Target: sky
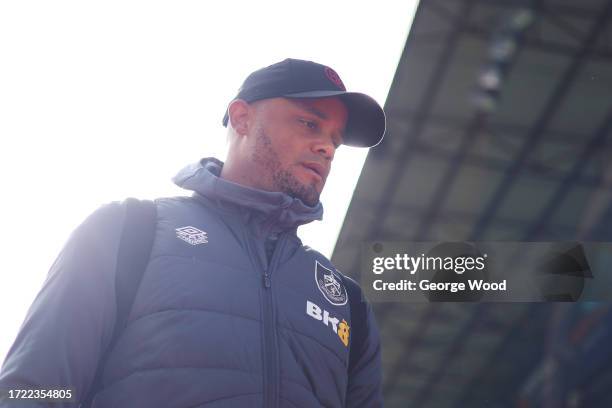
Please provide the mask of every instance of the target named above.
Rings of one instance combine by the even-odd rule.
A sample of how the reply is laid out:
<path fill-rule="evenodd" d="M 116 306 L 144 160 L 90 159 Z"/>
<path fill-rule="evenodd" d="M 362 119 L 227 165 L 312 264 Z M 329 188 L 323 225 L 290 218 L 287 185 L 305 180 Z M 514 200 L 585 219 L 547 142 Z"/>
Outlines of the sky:
<path fill-rule="evenodd" d="M 35 296 L 41 288 L 51 265 L 73 230 L 100 205 L 130 197 L 145 199 L 191 194 L 174 185 L 171 179 L 181 168 L 204 157 L 214 156 L 224 160 L 226 152 L 226 129 L 220 124 L 224 113 L 245 77 L 252 71 L 290 57 L 315 61 L 335 68 L 348 90 L 366 93 L 384 105 L 415 12 L 417 1 L 243 1 L 221 2 L 193 1 L 101 1 L 26 1 L 0 2 L 0 209 L 2 261 L 0 276 L 0 362 L 4 359 Z M 303 242 L 330 257 L 368 150 L 342 146 L 337 152 L 321 200 L 325 208 L 324 219 L 300 228 L 299 235 Z"/>

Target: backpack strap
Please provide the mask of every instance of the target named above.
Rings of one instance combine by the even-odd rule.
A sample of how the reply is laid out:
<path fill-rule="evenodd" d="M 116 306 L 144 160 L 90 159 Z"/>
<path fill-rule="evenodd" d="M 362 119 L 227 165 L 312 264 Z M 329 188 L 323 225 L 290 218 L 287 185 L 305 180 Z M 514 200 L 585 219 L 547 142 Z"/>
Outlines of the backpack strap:
<path fill-rule="evenodd" d="M 102 374 L 105 364 L 121 333 L 126 326 L 128 317 L 132 307 L 137 290 L 149 260 L 155 234 L 157 213 L 156 202 L 149 200 L 139 200 L 131 197 L 124 200 L 123 204 L 126 208 L 125 221 L 122 230 L 118 252 L 115 280 L 116 300 L 116 320 L 111 340 L 103 355 L 99 360 L 95 377 L 87 396 L 79 406 L 84 408 L 92 405 L 94 395 L 102 389 Z"/>
<path fill-rule="evenodd" d="M 126 207 L 126 218 L 119 247 L 116 278 L 117 308 L 117 317 L 113 339 L 115 340 L 125 327 L 139 285 L 149 260 L 155 234 L 156 224 L 156 203 L 149 200 L 140 200 L 133 198 L 125 199 Z"/>
<path fill-rule="evenodd" d="M 349 374 L 352 372 L 354 367 L 363 348 L 367 334 L 367 304 L 362 298 L 362 291 L 358 284 L 352 279 L 345 276 L 344 282 L 346 287 L 349 301 L 351 318 L 351 340 L 349 354 L 349 363 L 348 370 Z"/>

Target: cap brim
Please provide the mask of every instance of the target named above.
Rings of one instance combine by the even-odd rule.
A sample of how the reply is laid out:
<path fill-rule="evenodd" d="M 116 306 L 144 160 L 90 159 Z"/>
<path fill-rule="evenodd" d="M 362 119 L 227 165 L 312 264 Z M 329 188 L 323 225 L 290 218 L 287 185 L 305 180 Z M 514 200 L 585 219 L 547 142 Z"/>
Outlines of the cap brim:
<path fill-rule="evenodd" d="M 349 146 L 358 147 L 373 147 L 379 144 L 383 139 L 386 127 L 386 120 L 384 112 L 381 106 L 372 98 L 366 94 L 354 92 L 320 90 L 289 94 L 282 96 L 290 98 L 317 98 L 337 96 L 345 103 L 349 114 L 344 139 L 344 144 Z"/>

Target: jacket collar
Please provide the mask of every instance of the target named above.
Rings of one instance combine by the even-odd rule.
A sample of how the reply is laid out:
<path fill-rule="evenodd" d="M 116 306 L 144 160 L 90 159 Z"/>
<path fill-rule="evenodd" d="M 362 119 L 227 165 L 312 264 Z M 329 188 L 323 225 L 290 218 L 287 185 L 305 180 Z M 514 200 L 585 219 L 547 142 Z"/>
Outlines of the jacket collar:
<path fill-rule="evenodd" d="M 300 200 L 281 192 L 271 192 L 248 187 L 220 178 L 223 162 L 213 157 L 202 159 L 183 168 L 172 180 L 179 186 L 185 189 L 193 191 L 193 196 L 199 199 L 203 198 L 214 203 L 223 210 L 229 210 L 235 213 L 240 213 L 247 223 L 253 222 L 265 233 L 276 233 L 295 228 L 312 221 L 322 219 L 323 209 L 320 201 L 313 207 L 307 205 Z"/>

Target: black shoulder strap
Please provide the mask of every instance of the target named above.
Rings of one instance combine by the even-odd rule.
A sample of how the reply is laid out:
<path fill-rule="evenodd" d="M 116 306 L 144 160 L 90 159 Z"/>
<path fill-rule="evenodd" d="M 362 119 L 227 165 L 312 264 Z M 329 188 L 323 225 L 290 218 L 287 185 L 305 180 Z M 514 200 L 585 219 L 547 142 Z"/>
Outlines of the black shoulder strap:
<path fill-rule="evenodd" d="M 347 291 L 349 301 L 351 317 L 351 340 L 349 354 L 349 363 L 348 372 L 351 373 L 362 349 L 367 335 L 367 304 L 362 298 L 361 288 L 359 286 L 354 280 L 346 276 L 344 280 Z"/>
<path fill-rule="evenodd" d="M 95 377 L 89 392 L 80 407 L 90 407 L 94 396 L 102 387 L 102 373 L 105 363 L 119 336 L 125 327 L 136 293 L 149 259 L 153 243 L 156 224 L 157 209 L 154 201 L 131 198 L 127 198 L 124 202 L 126 209 L 125 221 L 123 227 L 118 251 L 115 281 L 117 311 L 116 316 L 116 321 L 111 341 L 99 361 Z"/>

